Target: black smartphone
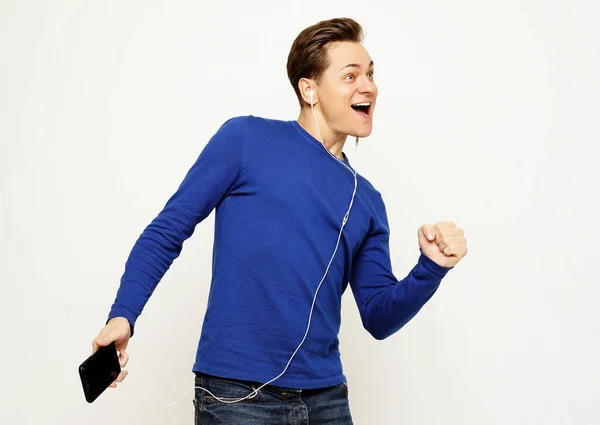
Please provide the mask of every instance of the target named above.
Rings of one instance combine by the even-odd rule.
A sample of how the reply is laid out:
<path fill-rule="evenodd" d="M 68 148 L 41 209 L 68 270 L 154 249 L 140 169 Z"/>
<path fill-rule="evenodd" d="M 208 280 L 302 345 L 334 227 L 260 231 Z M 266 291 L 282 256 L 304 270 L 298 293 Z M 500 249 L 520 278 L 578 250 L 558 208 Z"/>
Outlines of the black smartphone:
<path fill-rule="evenodd" d="M 118 376 L 121 371 L 115 344 L 113 341 L 111 344 L 101 347 L 83 362 L 79 367 L 79 372 L 84 392 L 85 397 L 88 403 L 92 403 Z"/>

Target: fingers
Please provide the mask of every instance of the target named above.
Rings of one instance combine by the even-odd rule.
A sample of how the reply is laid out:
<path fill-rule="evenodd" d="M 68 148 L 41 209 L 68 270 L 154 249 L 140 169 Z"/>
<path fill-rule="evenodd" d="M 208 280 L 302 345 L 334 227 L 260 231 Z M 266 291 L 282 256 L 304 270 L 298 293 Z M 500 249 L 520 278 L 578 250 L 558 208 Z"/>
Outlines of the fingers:
<path fill-rule="evenodd" d="M 464 238 L 461 233 L 454 232 L 456 233 L 437 234 L 435 241 L 438 246 L 439 246 L 440 250 L 444 251 L 448 247 L 454 245 L 458 245 L 464 242 Z"/>
<path fill-rule="evenodd" d="M 433 255 L 438 255 L 441 253 L 448 257 L 454 257 L 460 261 L 467 253 L 467 243 L 464 236 L 464 232 L 461 228 L 457 227 L 455 223 L 450 221 L 443 221 L 432 224 L 426 224 L 421 226 L 418 231 L 420 249 L 429 251 Z"/>
<path fill-rule="evenodd" d="M 468 250 L 466 244 L 466 240 L 461 243 L 447 246 L 443 251 L 445 255 L 450 256 L 455 256 L 459 259 L 461 259 L 465 257 L 467 253 Z"/>
<path fill-rule="evenodd" d="M 419 236 L 424 236 L 430 241 L 436 240 L 437 243 L 442 235 L 464 235 L 463 230 L 457 227 L 454 222 L 448 221 L 444 221 L 442 222 L 438 222 L 434 225 L 430 224 L 425 224 L 420 227 L 418 231 Z"/>
<path fill-rule="evenodd" d="M 126 370 L 122 370 L 119 375 L 115 381 L 113 382 L 115 383 L 119 383 L 123 381 L 128 374 L 128 371 Z"/>
<path fill-rule="evenodd" d="M 420 227 L 418 231 L 418 234 L 420 238 L 424 238 L 428 240 L 429 241 L 433 241 L 435 238 L 435 229 L 433 225 L 429 224 L 425 224 Z"/>
<path fill-rule="evenodd" d="M 117 387 L 117 383 L 121 383 L 125 378 L 128 374 L 128 371 L 126 370 L 122 370 L 115 381 L 108 386 L 115 389 Z"/>
<path fill-rule="evenodd" d="M 446 248 L 447 248 L 453 245 L 459 245 L 465 243 L 464 235 L 464 231 L 456 226 L 454 222 L 446 221 L 444 222 L 439 222 L 434 225 L 435 233 L 435 241 L 441 251 L 444 251 L 446 254 Z"/>
<path fill-rule="evenodd" d="M 119 351 L 119 361 L 120 365 L 122 368 L 126 366 L 128 362 L 129 358 L 128 354 L 123 350 L 124 351 Z"/>

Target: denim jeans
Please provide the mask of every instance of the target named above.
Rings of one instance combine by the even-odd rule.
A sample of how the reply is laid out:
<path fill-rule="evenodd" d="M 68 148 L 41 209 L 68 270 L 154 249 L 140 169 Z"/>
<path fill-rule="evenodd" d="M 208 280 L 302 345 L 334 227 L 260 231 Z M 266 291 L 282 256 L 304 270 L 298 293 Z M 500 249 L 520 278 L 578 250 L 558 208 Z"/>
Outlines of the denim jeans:
<path fill-rule="evenodd" d="M 334 386 L 320 389 L 300 390 L 268 385 L 264 387 L 254 396 L 243 401 L 229 404 L 216 399 L 202 389 L 196 388 L 194 402 L 195 412 L 195 425 L 239 424 L 250 425 L 353 425 L 348 400 L 348 385 L 345 383 Z M 246 396 L 263 384 L 259 383 L 222 378 L 196 372 L 195 386 L 207 389 L 222 400 L 232 399 L 238 399 Z"/>

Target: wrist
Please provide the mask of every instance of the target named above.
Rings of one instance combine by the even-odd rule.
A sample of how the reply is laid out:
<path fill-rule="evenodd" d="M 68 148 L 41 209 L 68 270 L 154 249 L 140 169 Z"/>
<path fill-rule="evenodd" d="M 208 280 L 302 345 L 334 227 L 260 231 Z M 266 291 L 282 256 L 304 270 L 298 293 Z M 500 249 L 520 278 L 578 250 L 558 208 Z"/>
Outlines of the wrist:
<path fill-rule="evenodd" d="M 124 327 L 126 326 L 129 330 L 129 337 L 131 337 L 133 333 L 133 328 L 131 324 L 127 318 L 121 316 L 117 316 L 112 318 L 107 321 L 107 324 L 114 323 Z"/>

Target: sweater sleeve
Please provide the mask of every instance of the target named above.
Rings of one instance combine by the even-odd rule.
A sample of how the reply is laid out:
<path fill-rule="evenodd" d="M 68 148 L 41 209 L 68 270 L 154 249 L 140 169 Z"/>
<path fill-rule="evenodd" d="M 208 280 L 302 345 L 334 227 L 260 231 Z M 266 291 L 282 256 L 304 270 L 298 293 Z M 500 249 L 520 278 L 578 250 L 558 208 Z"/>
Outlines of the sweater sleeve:
<path fill-rule="evenodd" d="M 390 231 L 385 206 L 381 200 L 378 213 L 379 222 L 364 241 L 353 262 L 350 284 L 365 328 L 374 338 L 381 340 L 390 336 L 400 329 L 413 318 L 436 291 L 442 279 L 451 269 L 439 265 L 430 259 L 421 252 L 416 265 L 405 278 L 399 281 L 393 273 L 391 265 L 389 242 Z"/>
<path fill-rule="evenodd" d="M 239 185 L 243 172 L 243 151 L 248 125 L 248 117 L 235 117 L 225 122 L 209 141 L 185 176 L 177 190 L 170 198 L 162 210 L 143 231 L 134 245 L 128 257 L 115 300 L 109 313 L 108 320 L 117 317 L 124 317 L 129 321 L 132 334 L 137 319 L 158 283 L 180 253 L 184 241 L 192 235 L 196 225 L 207 217 L 220 201 Z"/>

